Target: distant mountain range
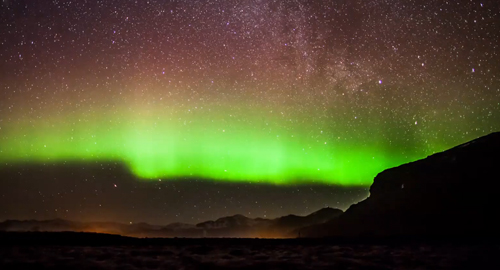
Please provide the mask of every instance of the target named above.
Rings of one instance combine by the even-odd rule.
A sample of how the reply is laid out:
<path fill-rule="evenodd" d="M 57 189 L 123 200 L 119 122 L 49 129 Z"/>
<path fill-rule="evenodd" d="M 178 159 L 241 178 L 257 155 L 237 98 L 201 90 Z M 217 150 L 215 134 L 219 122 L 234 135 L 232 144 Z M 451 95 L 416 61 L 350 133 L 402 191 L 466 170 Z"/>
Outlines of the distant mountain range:
<path fill-rule="evenodd" d="M 151 225 L 146 223 L 126 224 L 111 222 L 78 222 L 60 219 L 48 220 L 41 221 L 35 220 L 8 220 L 0 223 L 0 231 L 46 231 L 55 232 L 60 231 L 93 232 L 117 234 L 129 236 L 142 237 L 264 237 L 281 238 L 291 234 L 295 230 L 305 226 L 317 225 L 326 222 L 335 218 L 342 214 L 342 210 L 331 208 L 325 208 L 306 216 L 302 216 L 290 215 L 273 219 L 268 219 L 258 218 L 254 219 L 246 217 L 242 215 L 237 215 L 220 218 L 214 221 L 206 221 L 195 225 L 191 224 L 177 223 L 173 223 L 165 226 Z"/>

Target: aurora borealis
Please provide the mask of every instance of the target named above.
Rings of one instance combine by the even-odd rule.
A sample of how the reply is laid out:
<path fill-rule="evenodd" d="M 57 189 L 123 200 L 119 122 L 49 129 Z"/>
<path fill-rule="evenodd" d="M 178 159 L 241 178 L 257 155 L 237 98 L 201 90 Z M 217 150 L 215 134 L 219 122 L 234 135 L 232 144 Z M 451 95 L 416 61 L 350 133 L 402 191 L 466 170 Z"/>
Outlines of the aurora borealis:
<path fill-rule="evenodd" d="M 112 171 L 121 166 L 136 179 L 128 183 L 127 197 L 137 184 L 157 188 L 185 181 L 182 186 L 222 184 L 225 192 L 258 184 L 283 196 L 283 202 L 298 200 L 288 192 L 307 189 L 314 191 L 300 197 L 302 206 L 294 206 L 287 211 L 303 211 L 326 203 L 310 203 L 317 189 L 329 190 L 342 185 L 342 196 L 352 188 L 357 198 L 369 187 L 375 175 L 385 169 L 418 159 L 500 129 L 500 47 L 500 11 L 497 1 L 321 1 L 232 0 L 224 1 L 151 0 L 147 1 L 3 1 L 0 5 L 0 168 L 6 171 L 50 165 L 51 179 L 16 179 L 28 186 L 45 184 L 57 190 L 51 182 L 62 177 L 55 171 L 73 163 L 94 168 L 66 181 L 78 186 L 96 176 L 94 165 Z M 164 197 L 179 198 L 164 209 L 167 220 L 178 220 L 171 210 L 194 205 L 198 208 L 218 195 L 208 193 L 202 196 L 204 203 L 196 203 L 176 196 L 184 191 L 163 188 Z M 250 212 L 254 199 L 219 198 L 215 201 L 229 200 L 223 213 Z M 336 200 L 333 190 L 327 201 L 345 207 L 355 199 Z M 116 176 L 91 181 L 122 187 Z M 223 212 L 206 208 L 194 218 L 211 217 Z M 19 200 L 21 189 L 3 194 L 4 200 Z M 257 201 L 271 200 L 274 195 L 262 195 Z M 271 209 L 252 211 L 261 216 Z M 11 212 L 6 210 L 1 214 L 7 218 Z M 329 191 L 319 191 L 325 199 Z M 90 196 L 83 192 L 79 201 Z M 272 210 L 275 215 L 285 210 Z"/>
<path fill-rule="evenodd" d="M 253 116 L 245 114 L 256 109 L 242 105 L 238 113 L 226 108 L 216 109 L 206 109 L 202 107 L 186 113 L 169 113 L 165 111 L 147 110 L 138 117 L 131 115 L 122 120 L 117 117 L 108 117 L 108 113 L 96 112 L 85 122 L 78 121 L 69 125 L 60 119 L 49 120 L 40 125 L 18 122 L 7 137 L 16 139 L 6 139 L 3 144 L 3 158 L 5 162 L 23 162 L 100 161 L 113 161 L 125 163 L 135 175 L 144 179 L 151 179 L 190 176 L 222 180 L 266 182 L 282 184 L 312 181 L 348 185 L 361 185 L 369 183 L 376 173 L 406 159 L 393 153 L 392 160 L 388 160 L 381 145 L 377 144 L 361 146 L 351 145 L 352 142 L 340 140 L 340 136 L 333 139 L 328 134 L 334 131 L 315 129 L 309 124 L 302 122 L 298 123 L 285 118 L 279 112 L 277 117 L 270 113 L 257 113 Z M 67 116 L 63 118 L 82 119 L 79 115 Z M 301 116 L 302 120 L 317 121 L 311 117 Z"/>

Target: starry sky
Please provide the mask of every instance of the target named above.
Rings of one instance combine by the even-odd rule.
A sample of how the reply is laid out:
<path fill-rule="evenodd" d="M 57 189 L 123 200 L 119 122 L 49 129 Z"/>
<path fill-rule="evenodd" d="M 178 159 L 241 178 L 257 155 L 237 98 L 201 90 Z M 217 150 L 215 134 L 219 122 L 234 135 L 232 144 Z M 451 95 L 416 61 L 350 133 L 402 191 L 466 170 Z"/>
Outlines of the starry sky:
<path fill-rule="evenodd" d="M 289 214 L 307 214 L 325 206 L 344 208 L 366 197 L 375 175 L 385 169 L 419 159 L 500 129 L 500 5 L 497 1 L 461 0 L 456 1 L 346 0 L 226 0 L 49 1 L 3 0 L 0 6 L 0 218 L 65 218 L 77 220 L 110 220 L 164 224 L 176 221 L 193 223 L 239 213 L 252 217 L 273 217 Z"/>

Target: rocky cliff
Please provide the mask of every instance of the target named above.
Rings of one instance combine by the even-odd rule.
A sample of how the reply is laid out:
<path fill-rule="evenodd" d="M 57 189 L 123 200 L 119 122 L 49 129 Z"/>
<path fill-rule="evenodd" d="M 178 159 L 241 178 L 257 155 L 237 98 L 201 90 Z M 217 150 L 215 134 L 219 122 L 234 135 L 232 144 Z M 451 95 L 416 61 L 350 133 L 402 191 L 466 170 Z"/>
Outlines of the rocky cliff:
<path fill-rule="evenodd" d="M 497 215 L 500 202 L 497 196 L 500 189 L 500 133 L 494 133 L 430 156 L 424 159 L 386 170 L 377 175 L 370 189 L 370 196 L 365 200 L 352 206 L 338 218 L 324 224 L 304 228 L 300 230 L 301 235 L 307 237 L 339 236 L 343 237 L 362 236 L 401 236 L 474 237 L 499 235 L 500 220 Z"/>

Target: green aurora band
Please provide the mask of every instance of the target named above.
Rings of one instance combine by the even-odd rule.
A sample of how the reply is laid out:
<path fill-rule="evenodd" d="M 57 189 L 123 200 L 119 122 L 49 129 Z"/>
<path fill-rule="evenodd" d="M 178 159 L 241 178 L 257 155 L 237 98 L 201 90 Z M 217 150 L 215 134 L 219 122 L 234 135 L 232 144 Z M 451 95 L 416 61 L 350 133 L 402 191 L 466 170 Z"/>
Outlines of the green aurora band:
<path fill-rule="evenodd" d="M 3 127 L 0 139 L 0 160 L 2 164 L 15 163 L 78 162 L 82 161 L 123 162 L 137 177 L 145 179 L 195 177 L 226 181 L 234 181 L 275 184 L 279 185 L 307 183 L 333 184 L 354 186 L 371 184 L 374 176 L 382 170 L 422 157 L 424 153 L 417 153 L 411 156 L 388 152 L 387 148 L 377 142 L 382 140 L 381 135 L 371 134 L 367 144 L 359 144 L 358 140 L 344 140 L 339 136 L 332 136 L 332 131 L 315 128 L 314 117 L 304 117 L 299 121 L 294 121 L 280 113 L 243 107 L 229 113 L 225 108 L 206 109 L 198 108 L 194 110 L 154 109 L 120 113 L 105 111 L 89 113 L 69 113 L 65 115 L 34 120 L 22 119 Z"/>

